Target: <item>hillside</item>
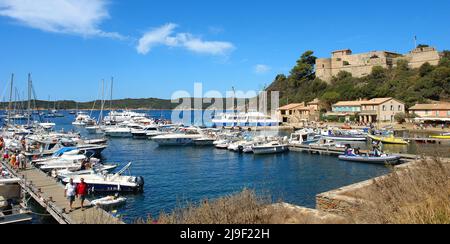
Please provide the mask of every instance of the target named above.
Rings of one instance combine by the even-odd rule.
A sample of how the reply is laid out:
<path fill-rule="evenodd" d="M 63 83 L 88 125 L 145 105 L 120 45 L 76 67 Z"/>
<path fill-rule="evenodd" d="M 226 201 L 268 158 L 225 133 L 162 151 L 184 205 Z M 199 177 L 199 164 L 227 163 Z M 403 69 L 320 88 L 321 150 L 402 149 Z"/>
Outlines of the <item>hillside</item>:
<path fill-rule="evenodd" d="M 450 101 L 450 51 L 444 51 L 442 60 L 438 66 L 432 66 L 427 63 L 418 69 L 410 69 L 407 64 L 403 62 L 399 62 L 395 68 L 389 69 L 385 69 L 381 67 L 374 67 L 371 74 L 362 78 L 354 78 L 350 73 L 344 72 L 339 73 L 329 84 L 315 77 L 314 67 L 316 58 L 311 51 L 306 51 L 297 62 L 297 63 L 288 76 L 282 74 L 278 75 L 268 89 L 270 91 L 280 91 L 281 95 L 281 106 L 288 103 L 307 102 L 311 101 L 315 98 L 319 98 L 328 106 L 340 100 L 353 100 L 361 98 L 392 97 L 404 101 L 409 107 L 418 102 L 426 102 L 431 100 L 438 101 Z"/>
<path fill-rule="evenodd" d="M 172 103 L 171 100 L 152 98 L 133 99 L 129 98 L 127 99 L 115 100 L 111 101 L 105 101 L 104 108 L 109 109 L 112 104 L 113 109 L 128 109 L 159 110 L 168 110 L 178 108 L 180 108 L 180 103 Z M 80 110 L 101 109 L 101 100 L 86 102 L 80 102 L 64 100 L 65 101 L 54 101 L 32 100 L 32 107 L 40 110 L 53 109 L 53 108 L 65 110 L 71 110 L 79 108 Z M 20 110 L 27 107 L 27 101 L 22 101 L 18 102 L 13 102 L 12 107 Z M 194 103 L 199 99 L 192 99 L 192 103 L 181 106 L 181 108 L 186 109 L 194 108 Z M 233 106 L 230 98 L 222 100 L 222 103 L 228 105 L 228 109 L 232 109 Z M 0 109 L 7 109 L 9 105 L 9 102 L 0 103 Z M 204 102 L 202 109 L 210 108 L 212 104 Z M 243 99 L 238 99 L 239 104 L 243 104 Z M 223 98 L 218 98 L 211 101 L 214 102 L 218 99 L 222 99 Z M 222 107 L 217 109 L 223 109 Z M 247 104 L 248 100 L 246 100 Z"/>

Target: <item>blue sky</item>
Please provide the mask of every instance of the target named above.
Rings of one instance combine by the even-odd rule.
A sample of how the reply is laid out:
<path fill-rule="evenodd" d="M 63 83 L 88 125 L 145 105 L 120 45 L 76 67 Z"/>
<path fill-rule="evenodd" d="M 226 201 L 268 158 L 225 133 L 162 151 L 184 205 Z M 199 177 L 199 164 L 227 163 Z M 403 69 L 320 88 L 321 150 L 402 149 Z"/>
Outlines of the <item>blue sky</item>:
<path fill-rule="evenodd" d="M 450 48 L 450 14 L 450 1 L 440 0 L 425 3 L 421 1 L 382 1 L 363 3 L 359 1 L 236 1 L 175 1 L 111 0 L 0 0 L 0 94 L 5 94 L 5 89 L 11 73 L 15 73 L 18 90 L 25 90 L 27 72 L 32 72 L 37 95 L 42 99 L 72 99 L 84 101 L 95 99 L 98 95 L 99 80 L 114 76 L 116 81 L 114 92 L 116 98 L 136 98 L 147 97 L 170 98 L 173 92 L 180 90 L 193 91 L 194 82 L 202 82 L 205 90 L 217 90 L 224 93 L 234 87 L 244 91 L 261 89 L 272 81 L 277 73 L 287 73 L 304 50 L 313 50 L 318 57 L 328 57 L 333 49 L 350 48 L 355 52 L 386 50 L 405 53 L 413 47 L 413 36 L 417 35 L 419 42 L 429 44 L 441 50 Z"/>

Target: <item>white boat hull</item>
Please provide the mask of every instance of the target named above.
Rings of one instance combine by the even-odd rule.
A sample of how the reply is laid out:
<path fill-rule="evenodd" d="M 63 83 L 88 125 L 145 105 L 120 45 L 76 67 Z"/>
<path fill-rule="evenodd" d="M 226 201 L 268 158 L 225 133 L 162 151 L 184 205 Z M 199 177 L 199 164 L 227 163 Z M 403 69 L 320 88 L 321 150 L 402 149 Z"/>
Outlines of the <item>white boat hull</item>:
<path fill-rule="evenodd" d="M 105 135 L 109 137 L 122 138 L 129 138 L 133 136 L 131 132 L 132 131 L 116 131 L 118 132 L 114 131 L 107 131 L 106 130 Z"/>
<path fill-rule="evenodd" d="M 360 137 L 344 136 L 326 136 L 323 138 L 327 140 L 340 141 L 367 141 L 367 137 Z"/>
<path fill-rule="evenodd" d="M 289 150 L 289 146 L 287 145 L 282 145 L 278 146 L 256 146 L 251 149 L 253 149 L 253 153 L 257 155 L 268 154 L 275 154 L 287 152 Z"/>

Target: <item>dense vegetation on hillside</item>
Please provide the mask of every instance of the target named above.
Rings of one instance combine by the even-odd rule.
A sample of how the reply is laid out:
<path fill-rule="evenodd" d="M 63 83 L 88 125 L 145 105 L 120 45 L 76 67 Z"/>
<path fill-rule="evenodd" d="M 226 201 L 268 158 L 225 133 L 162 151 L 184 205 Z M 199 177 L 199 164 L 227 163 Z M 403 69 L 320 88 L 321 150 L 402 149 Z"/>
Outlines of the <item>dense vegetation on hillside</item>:
<path fill-rule="evenodd" d="M 141 99 L 129 99 L 113 100 L 111 103 L 109 100 L 104 102 L 104 109 L 107 110 L 111 108 L 116 109 L 133 109 L 152 110 L 150 109 L 159 110 L 167 110 L 179 108 L 188 109 L 195 108 L 195 103 L 199 102 L 198 99 L 191 99 L 191 104 L 183 100 L 173 104 L 171 100 L 153 98 Z M 99 109 L 101 108 L 101 101 L 99 100 L 87 102 L 65 101 L 53 101 L 33 100 L 31 105 L 33 109 L 45 110 L 50 109 L 71 110 L 78 109 L 82 110 Z M 18 102 L 13 102 L 11 105 L 12 109 L 21 110 L 26 109 L 28 105 L 28 101 L 22 101 Z M 212 101 L 199 101 L 202 104 L 202 109 L 211 108 L 212 103 L 215 103 L 217 99 L 212 99 Z M 223 99 L 221 103 L 229 109 L 233 108 L 231 97 L 227 99 Z M 10 106 L 8 102 L 0 103 L 0 109 L 6 109 Z M 245 104 L 243 99 L 236 99 L 237 104 Z M 248 104 L 248 100 L 244 101 Z M 219 109 L 223 109 L 221 106 Z"/>
<path fill-rule="evenodd" d="M 172 104 L 170 100 L 152 98 L 146 99 L 131 99 L 113 100 L 112 105 L 114 109 L 171 109 L 175 108 L 179 104 Z M 77 108 L 81 110 L 86 109 L 101 109 L 101 101 L 80 102 L 72 101 L 56 101 L 58 102 L 50 101 L 35 100 L 37 101 L 32 101 L 32 107 L 37 108 L 41 110 L 48 109 L 77 109 Z M 13 102 L 12 107 L 18 109 L 23 109 L 27 107 L 27 101 L 14 103 Z M 111 102 L 110 101 L 105 101 L 104 108 L 109 110 Z M 9 103 L 1 103 L 0 108 L 5 109 L 9 107 Z"/>
<path fill-rule="evenodd" d="M 443 51 L 443 57 L 438 66 L 433 66 L 427 63 L 418 69 L 410 69 L 405 61 L 399 61 L 396 68 L 388 69 L 380 67 L 374 67 L 372 72 L 369 76 L 361 78 L 354 78 L 349 72 L 341 72 L 329 84 L 315 77 L 315 58 L 312 51 L 307 51 L 301 57 L 288 76 L 281 74 L 277 76 L 272 84 L 268 89 L 270 91 L 280 91 L 281 95 L 281 105 L 297 102 L 307 102 L 311 101 L 315 98 L 319 98 L 329 106 L 333 103 L 342 100 L 353 100 L 361 98 L 389 97 L 393 97 L 403 101 L 409 106 L 411 106 L 418 102 L 426 102 L 430 100 L 439 101 L 446 101 L 450 100 L 450 51 Z"/>

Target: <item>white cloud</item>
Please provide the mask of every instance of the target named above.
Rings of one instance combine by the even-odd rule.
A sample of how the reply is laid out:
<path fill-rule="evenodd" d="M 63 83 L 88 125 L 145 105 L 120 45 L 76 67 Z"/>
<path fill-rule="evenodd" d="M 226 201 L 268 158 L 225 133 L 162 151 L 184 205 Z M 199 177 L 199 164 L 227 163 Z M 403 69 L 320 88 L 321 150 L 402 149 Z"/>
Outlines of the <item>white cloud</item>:
<path fill-rule="evenodd" d="M 100 29 L 100 24 L 106 19 L 110 18 L 107 8 L 108 0 L 19 0 L 0 0 L 0 15 L 11 18 L 24 25 L 44 31 L 50 32 L 71 34 L 80 35 L 86 37 L 93 36 L 97 36 L 113 38 L 123 38 L 120 34 L 113 32 L 106 32 Z"/>
<path fill-rule="evenodd" d="M 267 65 L 263 64 L 259 64 L 254 67 L 254 72 L 258 74 L 264 74 L 269 72 L 270 70 L 271 72 L 271 67 Z"/>
<path fill-rule="evenodd" d="M 197 53 L 215 55 L 224 55 L 231 51 L 235 48 L 233 44 L 229 42 L 213 41 L 205 41 L 200 38 L 193 35 L 189 33 L 174 33 L 178 25 L 171 23 L 158 27 L 144 34 L 139 41 L 138 45 L 136 48 L 139 53 L 144 55 L 149 53 L 155 46 L 159 45 L 163 45 L 171 47 L 181 47 L 193 52 Z"/>
<path fill-rule="evenodd" d="M 171 37 L 171 35 L 177 26 L 178 25 L 170 23 L 160 27 L 152 30 L 146 33 L 139 41 L 137 48 L 138 53 L 142 54 L 146 54 L 149 53 L 154 46 L 159 45 L 176 46 L 178 41 L 177 42 L 176 38 Z"/>

